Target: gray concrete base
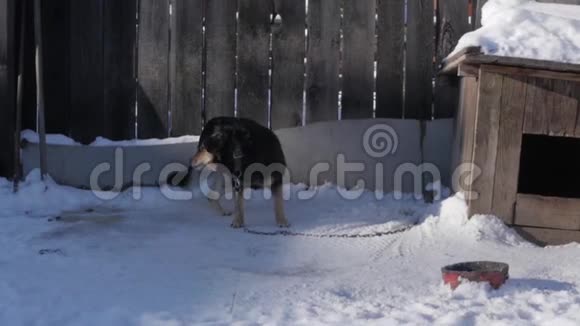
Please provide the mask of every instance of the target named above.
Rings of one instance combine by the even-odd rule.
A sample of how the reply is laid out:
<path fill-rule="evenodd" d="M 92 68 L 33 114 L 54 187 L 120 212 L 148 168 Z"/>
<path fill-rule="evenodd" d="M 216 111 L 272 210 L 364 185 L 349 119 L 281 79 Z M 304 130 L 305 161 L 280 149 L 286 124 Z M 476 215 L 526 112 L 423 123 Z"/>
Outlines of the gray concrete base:
<path fill-rule="evenodd" d="M 276 130 L 281 142 L 287 159 L 292 181 L 296 183 L 318 183 L 331 182 L 348 188 L 356 186 L 362 180 L 366 189 L 381 189 L 386 192 L 394 191 L 398 174 L 424 162 L 433 163 L 439 170 L 444 184 L 448 184 L 450 177 L 450 164 L 452 129 L 452 119 L 439 120 L 422 123 L 415 120 L 382 119 L 321 122 L 302 127 Z M 103 147 L 95 147 L 75 145 L 48 145 L 48 171 L 52 178 L 59 183 L 84 188 L 90 188 L 91 174 L 95 174 L 95 169 L 109 164 L 111 171 L 101 173 L 98 182 L 101 189 L 109 189 L 115 187 L 115 165 L 124 186 L 131 185 L 135 171 L 144 163 L 150 164 L 150 170 L 142 175 L 142 185 L 153 186 L 158 185 L 161 171 L 167 164 L 176 163 L 185 166 L 196 150 L 197 142 L 159 145 L 120 147 L 111 146 Z M 395 150 L 381 157 L 374 157 L 365 151 L 364 136 L 369 128 L 375 128 L 379 133 L 384 125 L 397 136 L 386 135 L 398 143 Z M 24 174 L 39 166 L 38 144 L 27 143 L 22 151 Z M 412 192 L 414 183 L 411 173 L 404 173 L 402 188 L 402 192 Z M 358 163 L 363 171 L 348 172 L 350 163 Z M 311 172 L 314 168 L 324 171 L 311 181 Z M 377 177 L 377 168 L 383 173 Z M 341 157 L 346 164 L 341 164 Z"/>

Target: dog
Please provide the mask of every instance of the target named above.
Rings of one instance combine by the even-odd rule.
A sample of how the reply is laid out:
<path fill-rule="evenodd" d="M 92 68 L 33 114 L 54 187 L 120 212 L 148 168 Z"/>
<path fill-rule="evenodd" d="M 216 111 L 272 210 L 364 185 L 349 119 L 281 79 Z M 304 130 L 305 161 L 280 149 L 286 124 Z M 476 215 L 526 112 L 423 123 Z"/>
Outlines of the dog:
<path fill-rule="evenodd" d="M 216 117 L 207 122 L 200 136 L 197 153 L 192 157 L 190 167 L 199 170 L 206 168 L 224 175 L 231 180 L 235 199 L 235 211 L 231 227 L 240 228 L 244 226 L 244 199 L 243 192 L 245 188 L 259 189 L 269 187 L 274 200 L 275 221 L 279 227 L 289 227 L 283 205 L 283 191 L 284 175 L 288 172 L 284 153 L 278 137 L 269 129 L 250 119 L 229 117 Z M 229 215 L 222 207 L 218 199 L 209 199 L 211 204 L 223 215 Z"/>

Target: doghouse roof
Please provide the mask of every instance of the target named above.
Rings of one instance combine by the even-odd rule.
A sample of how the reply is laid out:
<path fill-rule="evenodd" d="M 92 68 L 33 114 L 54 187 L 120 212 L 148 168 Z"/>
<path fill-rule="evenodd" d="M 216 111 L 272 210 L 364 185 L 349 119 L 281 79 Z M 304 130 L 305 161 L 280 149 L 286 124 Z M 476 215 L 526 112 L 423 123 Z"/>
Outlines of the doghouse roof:
<path fill-rule="evenodd" d="M 580 81 L 580 64 L 575 64 L 533 59 L 499 56 L 483 54 L 480 47 L 469 47 L 460 51 L 454 55 L 444 60 L 439 73 L 442 74 L 463 76 L 472 74 L 474 69 L 482 65 L 491 65 L 506 68 L 501 68 L 508 74 L 513 73 L 517 73 L 517 70 L 526 69 L 529 76 L 531 70 L 536 70 L 537 77 L 549 77 L 566 80 Z"/>

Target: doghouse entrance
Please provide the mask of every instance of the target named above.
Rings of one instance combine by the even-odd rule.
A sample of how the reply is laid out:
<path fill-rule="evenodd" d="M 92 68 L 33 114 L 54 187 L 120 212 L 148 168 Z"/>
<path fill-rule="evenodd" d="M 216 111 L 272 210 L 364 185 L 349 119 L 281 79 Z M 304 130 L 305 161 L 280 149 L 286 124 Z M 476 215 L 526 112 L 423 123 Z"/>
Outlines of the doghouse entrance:
<path fill-rule="evenodd" d="M 518 183 L 518 193 L 531 194 L 547 196 L 575 198 L 580 198 L 580 139 L 564 137 L 557 137 L 538 135 L 523 135 Z"/>

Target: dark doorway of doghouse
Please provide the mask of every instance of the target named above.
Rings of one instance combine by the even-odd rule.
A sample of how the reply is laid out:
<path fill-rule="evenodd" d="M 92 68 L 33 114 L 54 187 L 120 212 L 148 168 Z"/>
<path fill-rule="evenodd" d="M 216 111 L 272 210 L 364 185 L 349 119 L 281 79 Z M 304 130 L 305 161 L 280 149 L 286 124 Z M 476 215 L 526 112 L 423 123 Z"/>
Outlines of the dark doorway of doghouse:
<path fill-rule="evenodd" d="M 518 193 L 533 194 L 547 196 L 574 198 L 580 198 L 580 139 L 565 137 L 558 137 L 539 135 L 523 135 L 518 183 Z"/>

